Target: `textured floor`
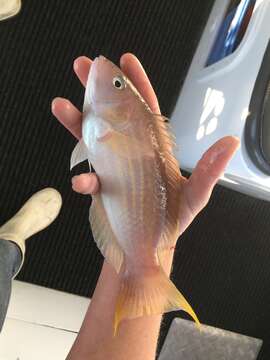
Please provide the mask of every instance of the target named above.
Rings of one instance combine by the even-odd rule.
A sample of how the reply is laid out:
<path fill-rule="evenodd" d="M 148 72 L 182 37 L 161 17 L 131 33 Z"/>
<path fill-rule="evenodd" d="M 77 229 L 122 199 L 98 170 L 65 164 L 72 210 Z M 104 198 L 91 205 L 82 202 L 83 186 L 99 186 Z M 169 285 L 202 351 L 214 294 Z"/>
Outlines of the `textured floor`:
<path fill-rule="evenodd" d="M 178 360 L 180 353 L 183 360 L 236 360 L 256 360 L 262 344 L 261 340 L 233 332 L 220 329 L 206 325 L 201 325 L 200 331 L 194 322 L 189 320 L 177 318 L 173 320 L 158 360 Z"/>
<path fill-rule="evenodd" d="M 18 279 L 89 297 L 93 293 L 101 265 L 102 259 L 92 239 L 87 219 L 90 199 L 73 193 L 70 186 L 69 158 L 76 141 L 50 114 L 50 102 L 56 96 L 69 97 L 78 107 L 82 104 L 83 90 L 72 72 L 72 62 L 78 56 L 84 54 L 93 57 L 101 53 L 116 62 L 124 51 L 131 51 L 137 54 L 145 66 L 159 97 L 162 111 L 166 115 L 170 115 L 176 100 L 213 1 L 182 0 L 160 1 L 47 1 L 24 0 L 22 12 L 16 18 L 0 23 L 0 132 L 1 136 L 0 189 L 1 223 L 9 218 L 29 195 L 45 186 L 52 186 L 59 190 L 63 197 L 63 209 L 57 221 L 48 229 L 29 241 L 25 265 Z M 179 242 L 174 270 L 174 278 L 177 286 L 183 290 L 204 323 L 264 339 L 265 343 L 260 359 L 270 359 L 270 330 L 268 325 L 270 318 L 270 248 L 269 244 L 270 224 L 270 204 L 217 187 L 209 206 L 198 217 Z M 164 321 L 161 344 L 174 314 L 170 314 Z M 77 172 L 88 169 L 81 167 Z"/>

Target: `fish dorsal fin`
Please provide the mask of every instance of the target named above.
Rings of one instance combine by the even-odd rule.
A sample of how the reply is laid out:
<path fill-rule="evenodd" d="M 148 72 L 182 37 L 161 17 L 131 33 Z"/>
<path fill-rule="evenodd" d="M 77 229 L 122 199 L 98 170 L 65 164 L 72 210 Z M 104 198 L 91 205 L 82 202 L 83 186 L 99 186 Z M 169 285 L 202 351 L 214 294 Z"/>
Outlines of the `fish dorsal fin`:
<path fill-rule="evenodd" d="M 88 149 L 83 140 L 83 138 L 81 138 L 79 142 L 76 145 L 72 153 L 70 163 L 70 170 L 78 164 L 88 159 Z"/>
<path fill-rule="evenodd" d="M 170 148 L 173 149 L 177 147 L 175 140 L 176 140 L 175 135 L 172 133 L 171 126 L 169 118 L 166 117 L 160 114 L 152 114 L 154 117 L 156 123 L 161 135 L 162 136 L 164 140 L 162 143 L 165 141 Z"/>
<path fill-rule="evenodd" d="M 90 209 L 89 219 L 94 239 L 98 247 L 102 254 L 109 263 L 113 266 L 117 273 L 119 273 L 123 260 L 123 252 L 118 243 L 115 234 L 114 234 L 110 224 L 103 204 L 102 199 L 100 194 L 93 195 L 93 200 Z"/>
<path fill-rule="evenodd" d="M 161 249 L 167 249 L 174 246 L 180 233 L 179 224 L 179 218 L 180 200 L 181 175 L 178 162 L 173 154 L 173 150 L 176 146 L 173 135 L 170 130 L 170 126 L 167 118 L 157 114 L 153 114 L 154 118 L 153 127 L 158 143 L 158 154 L 162 159 L 161 163 L 163 174 L 166 180 L 166 192 L 167 198 L 166 215 L 163 233 L 159 242 L 158 247 Z"/>

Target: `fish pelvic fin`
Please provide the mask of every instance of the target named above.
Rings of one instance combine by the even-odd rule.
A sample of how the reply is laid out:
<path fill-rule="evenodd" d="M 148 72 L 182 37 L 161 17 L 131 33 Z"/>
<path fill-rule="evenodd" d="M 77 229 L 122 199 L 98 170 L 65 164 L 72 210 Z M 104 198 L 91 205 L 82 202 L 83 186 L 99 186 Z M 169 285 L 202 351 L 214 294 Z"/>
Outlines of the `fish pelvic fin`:
<path fill-rule="evenodd" d="M 123 260 L 123 252 L 118 242 L 109 222 L 106 211 L 104 207 L 102 199 L 100 194 L 95 194 L 93 198 L 89 214 L 89 219 L 94 239 L 99 249 L 106 260 L 108 262 L 112 265 L 117 273 L 119 273 Z"/>
<path fill-rule="evenodd" d="M 139 277 L 125 272 L 120 274 L 121 278 L 120 290 L 117 301 L 114 322 L 114 335 L 116 335 L 121 321 L 125 319 L 134 319 L 140 317 L 154 315 L 160 315 L 167 312 L 179 310 L 183 310 L 191 316 L 199 327 L 200 323 L 194 311 L 182 294 L 178 290 L 173 283 L 168 277 L 160 266 L 157 266 L 150 274 Z"/>
<path fill-rule="evenodd" d="M 81 138 L 79 142 L 76 145 L 72 153 L 70 163 L 70 170 L 72 170 L 75 166 L 84 161 L 88 159 L 88 150 L 86 145 L 83 140 L 83 138 Z"/>

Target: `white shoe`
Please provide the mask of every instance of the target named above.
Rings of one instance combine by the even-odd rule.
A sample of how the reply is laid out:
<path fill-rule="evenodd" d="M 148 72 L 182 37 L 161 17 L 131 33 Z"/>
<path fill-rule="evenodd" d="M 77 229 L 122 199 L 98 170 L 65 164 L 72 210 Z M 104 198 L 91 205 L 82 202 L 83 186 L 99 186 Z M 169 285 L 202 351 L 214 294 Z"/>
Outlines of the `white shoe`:
<path fill-rule="evenodd" d="M 12 241 L 18 245 L 22 253 L 22 260 L 24 260 L 25 248 L 25 240 L 50 225 L 55 220 L 59 213 L 62 205 L 62 199 L 60 193 L 56 190 L 52 188 L 45 188 L 31 196 L 27 201 L 15 215 L 3 225 L 0 228 L 0 239 Z"/>
<path fill-rule="evenodd" d="M 0 21 L 6 19 L 7 19 L 15 15 L 20 11 L 21 7 L 21 0 L 0 0 Z"/>

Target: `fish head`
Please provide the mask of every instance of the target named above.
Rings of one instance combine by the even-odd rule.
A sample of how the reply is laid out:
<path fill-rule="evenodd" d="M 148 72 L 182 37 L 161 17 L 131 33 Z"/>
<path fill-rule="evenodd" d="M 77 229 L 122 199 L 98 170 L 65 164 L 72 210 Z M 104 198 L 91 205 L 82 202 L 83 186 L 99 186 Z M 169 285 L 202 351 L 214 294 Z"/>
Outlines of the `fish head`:
<path fill-rule="evenodd" d="M 117 66 L 103 56 L 98 56 L 93 62 L 90 70 L 86 95 L 90 104 L 96 115 L 101 117 L 109 122 L 123 122 L 123 120 L 127 120 L 132 108 L 132 104 L 134 104 L 134 94 L 136 91 L 134 87 L 118 66 Z"/>

